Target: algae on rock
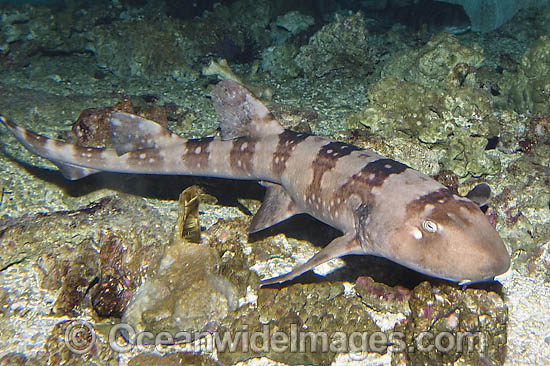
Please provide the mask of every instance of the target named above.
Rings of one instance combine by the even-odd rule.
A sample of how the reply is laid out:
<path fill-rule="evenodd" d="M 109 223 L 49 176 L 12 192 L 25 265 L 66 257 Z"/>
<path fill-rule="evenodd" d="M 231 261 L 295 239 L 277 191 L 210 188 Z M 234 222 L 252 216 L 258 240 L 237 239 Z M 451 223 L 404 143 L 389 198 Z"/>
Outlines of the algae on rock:
<path fill-rule="evenodd" d="M 428 88 L 416 83 L 401 81 L 387 76 L 371 86 L 369 90 L 370 102 L 363 111 L 349 117 L 352 125 L 364 125 L 373 133 L 386 138 L 399 136 L 417 139 L 424 143 L 432 145 L 432 149 L 443 151 L 440 162 L 448 169 L 452 170 L 459 176 L 470 174 L 476 176 L 499 171 L 500 163 L 497 156 L 486 153 L 485 149 L 489 138 L 499 135 L 499 122 L 494 116 L 490 97 L 484 90 L 465 88 Z"/>
<path fill-rule="evenodd" d="M 392 76 L 400 80 L 416 83 L 428 88 L 453 86 L 456 84 L 455 68 L 460 64 L 464 64 L 470 67 L 478 67 L 482 65 L 484 61 L 483 50 L 479 45 L 475 44 L 470 47 L 462 45 L 454 35 L 447 33 L 441 33 L 436 36 L 424 46 L 417 49 L 411 49 L 400 52 L 389 60 L 383 67 L 382 76 Z M 467 79 L 466 84 L 471 83 Z M 469 75 L 465 78 L 471 78 Z"/>
<path fill-rule="evenodd" d="M 499 104 L 505 107 L 509 106 L 519 113 L 550 113 L 550 36 L 546 35 L 541 37 L 533 43 L 530 49 L 526 51 L 522 58 L 516 74 L 505 70 L 501 85 L 504 90 L 504 98 L 499 98 Z"/>
<path fill-rule="evenodd" d="M 279 17 L 270 24 L 272 40 L 277 44 L 281 44 L 291 37 L 294 36 L 307 29 L 316 22 L 312 16 L 302 14 L 297 11 L 291 11 Z"/>
<path fill-rule="evenodd" d="M 404 346 L 392 355 L 394 363 L 401 359 L 407 359 L 414 365 L 430 365 L 434 364 L 443 365 L 459 364 L 472 365 L 482 364 L 487 361 L 495 365 L 503 365 L 505 358 L 505 349 L 507 341 L 507 331 L 508 309 L 501 297 L 495 293 L 482 290 L 472 289 L 461 290 L 447 285 L 437 285 L 433 286 L 426 281 L 414 288 L 409 304 L 411 312 L 406 322 L 397 326 L 395 330 L 405 335 Z"/>
<path fill-rule="evenodd" d="M 301 68 L 307 77 L 321 77 L 330 73 L 341 73 L 351 75 L 369 74 L 373 71 L 375 62 L 375 54 L 369 42 L 369 37 L 363 14 L 359 13 L 349 16 L 336 15 L 334 20 L 325 26 L 311 37 L 308 44 L 301 47 L 299 52 L 295 59 L 296 64 Z"/>
<path fill-rule="evenodd" d="M 246 306 L 236 311 L 227 323 L 218 329 L 221 338 L 225 332 L 233 332 L 241 331 L 241 335 L 255 334 L 247 348 L 239 347 L 234 353 L 228 349 L 218 351 L 218 359 L 225 364 L 234 364 L 252 357 L 267 357 L 275 361 L 291 365 L 329 365 L 338 353 L 347 353 L 350 349 L 364 350 L 368 345 L 363 336 L 354 338 L 359 344 L 347 344 L 348 336 L 354 332 L 359 332 L 363 335 L 381 331 L 365 310 L 358 296 L 346 296 L 343 283 L 326 283 L 307 285 L 294 285 L 280 289 L 260 289 L 258 293 L 257 308 Z"/>
<path fill-rule="evenodd" d="M 124 21 L 118 21 L 95 30 L 89 34 L 90 41 L 88 49 L 95 54 L 99 64 L 122 77 L 134 76 L 146 78 L 164 78 L 169 76 L 180 81 L 192 81 L 198 77 L 198 71 L 192 69 L 193 64 L 192 57 L 197 56 L 198 51 L 194 44 L 179 33 L 179 23 L 173 19 L 162 19 L 162 21 L 151 21 L 151 19 L 138 18 Z M 145 37 L 137 35 L 146 35 Z"/>

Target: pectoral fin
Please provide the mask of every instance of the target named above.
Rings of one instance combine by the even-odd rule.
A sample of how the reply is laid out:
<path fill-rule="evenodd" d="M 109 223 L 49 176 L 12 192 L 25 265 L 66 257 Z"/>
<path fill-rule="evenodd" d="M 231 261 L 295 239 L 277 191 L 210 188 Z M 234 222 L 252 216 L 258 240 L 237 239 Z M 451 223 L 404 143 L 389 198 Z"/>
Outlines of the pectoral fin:
<path fill-rule="evenodd" d="M 483 206 L 489 200 L 491 193 L 491 191 L 490 186 L 484 183 L 483 183 L 476 185 L 473 189 L 469 191 L 466 197 L 475 203 L 479 206 Z"/>
<path fill-rule="evenodd" d="M 296 206 L 292 198 L 281 185 L 265 182 L 261 184 L 267 187 L 266 193 L 264 199 L 260 208 L 254 217 L 248 229 L 249 233 L 257 232 L 283 221 L 292 216 L 301 213 Z"/>
<path fill-rule="evenodd" d="M 315 255 L 305 263 L 296 267 L 290 272 L 284 275 L 265 280 L 261 282 L 261 286 L 264 286 L 289 281 L 315 267 L 332 259 L 352 254 L 360 254 L 364 253 L 361 245 L 355 234 L 351 235 L 345 235 L 337 238 L 328 244 L 325 248 Z"/>

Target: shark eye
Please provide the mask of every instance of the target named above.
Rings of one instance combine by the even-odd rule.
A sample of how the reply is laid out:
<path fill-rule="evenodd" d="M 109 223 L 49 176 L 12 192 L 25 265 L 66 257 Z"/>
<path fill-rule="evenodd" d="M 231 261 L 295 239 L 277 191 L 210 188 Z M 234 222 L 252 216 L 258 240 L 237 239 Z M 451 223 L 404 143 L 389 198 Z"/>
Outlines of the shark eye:
<path fill-rule="evenodd" d="M 422 222 L 422 228 L 426 231 L 432 233 L 436 232 L 438 229 L 437 225 L 435 222 L 428 220 Z"/>

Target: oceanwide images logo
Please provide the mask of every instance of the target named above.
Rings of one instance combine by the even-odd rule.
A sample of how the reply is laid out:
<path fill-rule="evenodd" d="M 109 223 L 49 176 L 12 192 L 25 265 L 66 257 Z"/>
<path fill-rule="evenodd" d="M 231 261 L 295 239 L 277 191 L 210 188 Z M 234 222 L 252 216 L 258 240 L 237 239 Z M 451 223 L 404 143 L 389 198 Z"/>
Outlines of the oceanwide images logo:
<path fill-rule="evenodd" d="M 144 331 L 138 332 L 129 324 L 121 323 L 114 325 L 109 332 L 108 339 L 99 340 L 91 324 L 85 321 L 74 321 L 66 327 L 65 344 L 74 353 L 83 354 L 89 352 L 98 341 L 106 343 L 116 352 L 123 353 L 132 351 L 149 352 L 170 345 L 185 345 L 185 351 L 193 352 L 210 353 L 215 349 L 219 352 L 253 353 L 258 355 L 270 353 L 317 353 L 321 352 L 348 353 L 353 357 L 364 357 L 367 352 L 385 353 L 389 350 L 393 352 L 431 352 L 435 350 L 444 353 L 464 353 L 473 352 L 484 353 L 483 347 L 486 343 L 481 333 L 459 332 L 421 332 L 412 339 L 407 340 L 406 334 L 399 332 L 346 332 L 340 331 L 330 332 L 315 332 L 307 331 L 293 323 L 286 333 L 266 324 L 259 330 L 250 331 L 245 324 L 240 330 L 219 332 L 180 332 L 176 333 L 164 332 L 155 333 Z"/>

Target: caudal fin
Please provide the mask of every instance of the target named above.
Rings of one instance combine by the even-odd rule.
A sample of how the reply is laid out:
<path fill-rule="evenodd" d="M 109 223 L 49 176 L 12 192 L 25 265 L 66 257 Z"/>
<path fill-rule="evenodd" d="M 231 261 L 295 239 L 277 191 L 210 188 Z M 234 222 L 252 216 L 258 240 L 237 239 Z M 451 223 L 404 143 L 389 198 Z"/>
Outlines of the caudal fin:
<path fill-rule="evenodd" d="M 14 135 L 17 140 L 31 152 L 49 160 L 58 167 L 62 175 L 67 179 L 72 180 L 76 180 L 95 173 L 99 172 L 99 170 L 82 167 L 75 165 L 69 164 L 56 157 L 56 155 L 62 155 L 67 148 L 73 145 L 51 139 L 33 132 L 15 124 L 4 116 L 0 116 L 0 122 Z"/>

